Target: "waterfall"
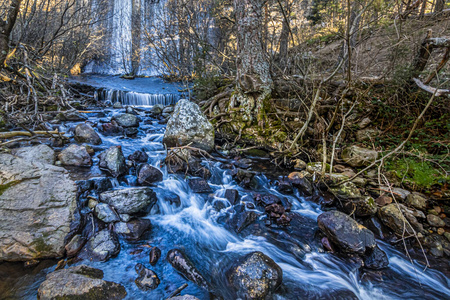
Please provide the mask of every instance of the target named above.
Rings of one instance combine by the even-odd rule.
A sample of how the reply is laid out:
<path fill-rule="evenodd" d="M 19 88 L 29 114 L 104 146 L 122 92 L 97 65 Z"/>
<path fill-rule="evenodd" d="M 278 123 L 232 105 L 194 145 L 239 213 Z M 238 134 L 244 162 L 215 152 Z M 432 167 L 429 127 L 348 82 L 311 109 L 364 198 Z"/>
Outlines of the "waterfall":
<path fill-rule="evenodd" d="M 136 75 L 157 76 L 162 74 L 161 70 L 165 69 L 164 64 L 158 56 L 154 48 L 150 47 L 147 38 L 148 35 L 164 32 L 164 23 L 161 18 L 165 13 L 165 8 L 166 0 L 111 0 L 106 8 L 108 11 L 106 20 L 100 24 L 95 24 L 93 29 L 103 32 L 102 41 L 105 49 L 109 50 L 90 61 L 84 68 L 84 73 L 90 73 L 111 75 L 124 74 L 129 73 L 133 70 L 136 71 Z M 105 0 L 96 0 L 99 2 L 94 4 L 93 9 L 97 9 L 101 8 L 97 4 Z M 133 59 L 138 67 L 134 70 Z"/>
<path fill-rule="evenodd" d="M 112 103 L 119 102 L 124 105 L 141 106 L 152 106 L 157 104 L 161 104 L 166 106 L 176 104 L 181 97 L 181 94 L 179 93 L 157 94 L 159 93 L 152 94 L 148 93 L 141 93 L 110 89 L 108 90 L 104 89 L 100 89 L 95 92 L 95 97 L 97 101 L 111 101 Z"/>

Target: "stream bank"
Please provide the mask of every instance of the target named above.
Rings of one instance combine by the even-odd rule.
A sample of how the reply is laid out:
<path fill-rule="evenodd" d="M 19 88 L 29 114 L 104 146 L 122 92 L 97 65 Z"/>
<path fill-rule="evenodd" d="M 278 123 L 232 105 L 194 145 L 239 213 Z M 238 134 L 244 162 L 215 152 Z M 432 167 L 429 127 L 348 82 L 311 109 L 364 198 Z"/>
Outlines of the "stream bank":
<path fill-rule="evenodd" d="M 61 121 L 54 125 L 62 132 L 67 132 L 66 138 L 26 142 L 9 145 L 17 156 L 18 148 L 43 143 L 51 146 L 58 158 L 58 165 L 64 164 L 70 178 L 77 183 L 78 190 L 77 207 L 80 221 L 72 233 L 73 237 L 79 235 L 81 246 L 72 237 L 68 254 L 78 259 L 65 259 L 58 265 L 80 266 L 84 264 L 103 271 L 103 280 L 123 285 L 129 299 L 164 299 L 185 282 L 189 286 L 181 293 L 193 295 L 200 299 L 209 299 L 211 293 L 224 299 L 236 299 L 236 276 L 230 275 L 236 263 L 243 266 L 250 261 L 267 261 L 265 268 L 273 273 L 274 282 L 267 280 L 267 297 L 274 299 L 300 299 L 306 297 L 313 299 L 370 299 L 384 297 L 388 299 L 423 299 L 444 298 L 449 292 L 448 259 L 429 260 L 439 271 L 432 269 L 423 270 L 423 266 L 418 262 L 411 263 L 399 250 L 380 239 L 391 240 L 393 228 L 376 230 L 376 225 L 381 223 L 369 204 L 368 216 L 363 213 L 355 219 L 361 222 L 370 220 L 375 227 L 366 226 L 376 234 L 370 236 L 371 242 L 366 244 L 368 249 L 381 249 L 389 261 L 389 265 L 367 263 L 366 250 L 343 247 L 342 239 L 333 239 L 330 223 L 319 217 L 328 211 L 335 211 L 335 207 L 340 201 L 324 189 L 333 187 L 336 193 L 364 206 L 366 198 L 353 184 L 346 185 L 346 189 L 339 190 L 332 186 L 334 178 L 312 185 L 318 165 L 298 162 L 298 170 L 277 168 L 267 158 L 250 155 L 228 156 L 221 152 L 213 152 L 210 156 L 200 152 L 178 150 L 188 164 L 176 164 L 168 159 L 168 154 L 162 143 L 167 121 L 174 107 L 154 106 L 150 107 L 88 108 L 88 115 L 79 114 L 79 120 Z M 10 298 L 34 299 L 45 275 L 56 268 L 51 261 L 40 259 L 29 264 L 26 271 L 17 263 L 3 263 L 0 268 L 4 274 L 17 274 L 16 278 L 6 276 L 8 284 L 3 287 L 2 294 Z M 156 288 L 142 288 L 142 279 L 151 278 L 149 270 L 157 274 L 160 282 Z M 189 273 L 175 266 L 174 258 L 192 262 Z M 372 197 L 376 200 L 377 210 L 390 205 L 388 198 L 382 206 L 381 199 Z M 123 207 L 119 204 L 131 199 L 135 200 Z M 351 222 L 349 231 L 359 226 Z M 102 245 L 102 251 L 96 251 L 96 245 Z M 278 281 L 280 270 L 282 271 L 282 282 Z M 31 153 L 29 147 L 22 152 Z M 97 243 L 102 238 L 106 243 Z M 106 245 L 112 246 L 105 252 Z"/>

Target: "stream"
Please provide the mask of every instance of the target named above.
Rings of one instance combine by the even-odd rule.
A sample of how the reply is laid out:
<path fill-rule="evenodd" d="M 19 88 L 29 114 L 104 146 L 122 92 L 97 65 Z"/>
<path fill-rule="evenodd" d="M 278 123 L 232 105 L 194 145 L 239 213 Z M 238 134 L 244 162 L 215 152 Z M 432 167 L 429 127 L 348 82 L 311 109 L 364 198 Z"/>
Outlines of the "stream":
<path fill-rule="evenodd" d="M 181 97 L 178 86 L 148 80 L 128 81 L 131 85 L 124 87 L 115 78 L 106 85 L 103 81 L 108 81 L 106 77 L 90 78 L 91 85 L 111 90 L 119 90 L 135 93 L 154 95 L 174 94 L 171 100 L 157 100 L 145 102 L 123 103 L 137 105 L 144 112 L 137 137 L 131 138 L 104 136 L 99 133 L 103 141 L 96 153 L 115 145 L 121 145 L 125 158 L 137 150 L 144 149 L 149 157 L 148 163 L 162 171 L 165 179 L 153 189 L 159 197 L 168 191 L 179 195 L 181 202 L 180 206 L 159 200 L 150 214 L 145 217 L 151 220 L 152 228 L 139 242 L 130 242 L 120 238 L 121 250 L 118 256 L 106 262 L 81 261 L 76 264 L 86 264 L 103 270 L 106 280 L 122 284 L 126 288 L 128 295 L 126 299 L 165 299 L 173 290 L 188 282 L 188 286 L 181 294 L 191 294 L 201 299 L 210 299 L 210 294 L 201 288 L 183 278 L 165 259 L 168 251 L 174 248 L 182 249 L 214 288 L 215 293 L 226 299 L 233 299 L 228 287 L 225 271 L 237 258 L 254 251 L 260 251 L 273 259 L 283 269 L 283 284 L 273 299 L 450 299 L 450 279 L 440 272 L 432 269 L 425 269 L 423 265 L 411 260 L 392 246 L 378 239 L 379 247 L 388 254 L 390 263 L 387 269 L 375 271 L 361 270 L 356 262 L 324 251 L 317 238 L 317 218 L 322 212 L 320 205 L 309 201 L 295 189 L 292 195 L 280 194 L 275 185 L 278 174 L 288 175 L 290 170 L 276 170 L 267 160 L 250 157 L 252 161 L 250 170 L 261 172 L 257 177 L 258 186 L 253 190 L 245 189 L 234 182 L 229 169 L 223 167 L 234 161 L 217 156 L 213 159 L 204 159 L 202 164 L 210 169 L 212 176 L 208 182 L 213 192 L 209 194 L 193 193 L 182 174 L 170 174 L 163 164 L 166 154 L 162 141 L 166 126 L 146 114 L 157 101 L 165 105 L 174 103 Z M 254 193 L 270 193 L 286 199 L 293 205 L 291 211 L 295 216 L 287 228 L 265 226 L 266 215 L 255 206 L 247 205 L 248 209 L 254 210 L 259 216 L 255 222 L 239 233 L 226 227 L 226 221 L 234 213 L 232 205 L 223 197 L 226 189 L 238 189 L 241 203 L 253 203 Z M 55 269 L 56 261 L 44 261 L 35 267 L 26 270 L 19 263 L 5 263 L 0 265 L 0 299 L 36 299 L 37 289 L 47 274 Z M 135 266 L 138 262 L 156 272 L 162 283 L 153 291 L 141 291 L 134 282 L 136 277 Z M 98 159 L 95 155 L 94 166 L 89 169 L 71 170 L 73 178 L 77 180 L 106 176 L 98 167 Z M 102 113 L 89 115 L 89 122 L 96 123 L 107 120 L 126 110 L 107 108 Z M 124 189 L 130 186 L 136 186 L 136 176 L 129 174 L 119 181 L 113 180 L 115 189 Z M 162 253 L 160 261 L 153 267 L 149 265 L 149 248 L 142 245 L 158 246 Z M 77 123 L 61 124 L 59 129 L 66 132 Z"/>

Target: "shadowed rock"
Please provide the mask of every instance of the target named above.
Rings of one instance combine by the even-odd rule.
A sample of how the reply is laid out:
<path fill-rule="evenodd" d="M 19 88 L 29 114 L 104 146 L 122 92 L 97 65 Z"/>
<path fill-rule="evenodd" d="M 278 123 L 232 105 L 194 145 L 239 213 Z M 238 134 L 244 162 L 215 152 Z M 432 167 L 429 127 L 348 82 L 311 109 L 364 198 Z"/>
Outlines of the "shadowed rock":
<path fill-rule="evenodd" d="M 168 252 L 167 257 L 167 261 L 171 264 L 173 268 L 179 272 L 187 279 L 193 282 L 204 289 L 208 289 L 208 284 L 204 278 L 197 269 L 189 258 L 180 250 L 176 249 L 173 249 Z"/>
<path fill-rule="evenodd" d="M 46 279 L 40 286 L 38 292 L 38 299 L 42 300 L 59 299 L 84 299 L 88 300 L 101 299 L 105 299 L 116 300 L 125 298 L 127 293 L 124 287 L 116 283 L 102 280 L 103 276 L 103 271 L 89 267 L 85 265 L 78 266 L 67 269 L 56 271 L 47 275 Z"/>

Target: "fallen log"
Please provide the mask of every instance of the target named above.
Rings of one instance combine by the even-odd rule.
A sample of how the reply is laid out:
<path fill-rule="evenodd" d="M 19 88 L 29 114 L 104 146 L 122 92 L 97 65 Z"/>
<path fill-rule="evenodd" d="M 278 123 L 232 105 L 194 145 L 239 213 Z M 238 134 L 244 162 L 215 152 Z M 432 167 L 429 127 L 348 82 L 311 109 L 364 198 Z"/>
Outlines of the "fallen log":
<path fill-rule="evenodd" d="M 427 92 L 433 94 L 437 97 L 446 96 L 450 96 L 450 90 L 448 89 L 439 89 L 429 86 L 425 85 L 423 82 L 416 78 L 413 78 L 413 80 L 417 85 L 418 87 Z"/>
<path fill-rule="evenodd" d="M 6 139 L 18 136 L 27 136 L 31 137 L 35 135 L 51 135 L 58 134 L 56 135 L 64 134 L 64 132 L 60 132 L 57 130 L 53 131 L 34 131 L 30 132 L 26 131 L 15 131 L 0 133 L 0 139 Z"/>

